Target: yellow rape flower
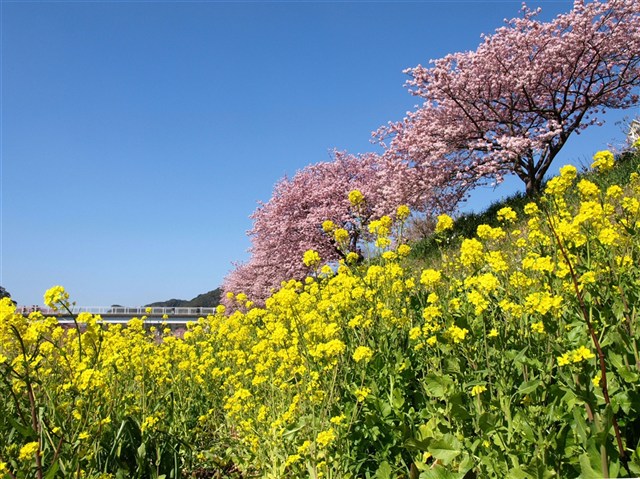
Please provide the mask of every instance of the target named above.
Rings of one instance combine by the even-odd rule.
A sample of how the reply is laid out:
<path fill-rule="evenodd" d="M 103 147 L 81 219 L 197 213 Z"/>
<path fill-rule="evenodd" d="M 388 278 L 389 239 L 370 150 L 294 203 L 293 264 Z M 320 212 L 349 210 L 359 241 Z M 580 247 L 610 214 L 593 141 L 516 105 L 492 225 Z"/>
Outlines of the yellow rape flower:
<path fill-rule="evenodd" d="M 462 240 L 463 241 L 460 248 L 460 262 L 465 266 L 470 266 L 474 264 L 483 259 L 483 245 L 476 238 Z"/>
<path fill-rule="evenodd" d="M 345 243 L 349 240 L 350 236 L 348 231 L 343 228 L 339 228 L 334 230 L 334 238 L 336 242 L 340 244 Z"/>
<path fill-rule="evenodd" d="M 329 421 L 333 424 L 339 425 L 341 424 L 346 420 L 346 416 L 344 414 L 340 414 L 342 415 L 332 417 Z"/>
<path fill-rule="evenodd" d="M 369 348 L 365 346 L 360 346 L 356 348 L 353 354 L 353 359 L 357 362 L 363 361 L 364 363 L 368 363 L 371 359 L 373 355 L 373 351 Z"/>
<path fill-rule="evenodd" d="M 602 373 L 599 371 L 592 380 L 594 387 L 601 387 Z"/>
<path fill-rule="evenodd" d="M 410 340 L 417 340 L 421 335 L 421 328 L 419 327 L 412 327 L 409 332 L 409 336 Z"/>
<path fill-rule="evenodd" d="M 325 233 L 329 233 L 333 231 L 336 227 L 336 226 L 333 221 L 329 220 L 325 220 L 322 224 L 322 228 Z"/>
<path fill-rule="evenodd" d="M 540 210 L 537 204 L 533 202 L 531 202 L 524 206 L 524 213 L 530 216 L 534 216 L 538 214 Z"/>
<path fill-rule="evenodd" d="M 592 284 L 596 283 L 597 279 L 596 273 L 593 271 L 588 271 L 586 272 L 580 276 L 579 281 L 580 285 Z"/>
<path fill-rule="evenodd" d="M 623 198 L 621 205 L 622 205 L 623 210 L 627 213 L 631 215 L 637 215 L 640 210 L 640 201 L 636 198 L 630 197 L 626 197 L 628 198 Z"/>
<path fill-rule="evenodd" d="M 427 269 L 422 272 L 420 281 L 424 286 L 431 287 L 435 285 L 440 281 L 441 277 L 441 272 L 437 270 L 431 269 Z"/>
<path fill-rule="evenodd" d="M 558 197 L 563 195 L 572 184 L 577 175 L 577 169 L 571 165 L 566 165 L 560 168 L 560 175 L 553 178 L 548 182 L 545 191 L 548 194 Z"/>
<path fill-rule="evenodd" d="M 593 157 L 593 162 L 591 167 L 601 172 L 605 172 L 613 168 L 614 164 L 614 157 L 613 153 L 607 150 L 596 152 L 596 154 Z"/>
<path fill-rule="evenodd" d="M 564 366 L 570 363 L 570 357 L 571 357 L 570 353 L 564 353 L 564 354 L 558 357 L 557 356 L 558 365 L 560 366 Z"/>
<path fill-rule="evenodd" d="M 346 257 L 346 261 L 348 264 L 352 264 L 356 263 L 359 259 L 360 257 L 357 253 L 353 252 L 349 252 Z"/>
<path fill-rule="evenodd" d="M 371 389 L 367 387 L 356 388 L 354 395 L 355 394 L 357 401 L 358 402 L 362 402 L 370 395 L 371 391 Z"/>
<path fill-rule="evenodd" d="M 403 220 L 407 218 L 410 214 L 410 210 L 408 206 L 406 205 L 400 205 L 397 209 L 396 213 L 396 217 L 400 220 Z"/>
<path fill-rule="evenodd" d="M 542 334 L 546 333 L 545 332 L 544 323 L 540 321 L 531 324 L 531 331 L 535 333 Z"/>
<path fill-rule="evenodd" d="M 311 442 L 307 440 L 308 441 L 304 441 L 304 443 L 297 448 L 298 455 L 299 454 L 305 454 L 309 451 L 311 446 Z"/>
<path fill-rule="evenodd" d="M 423 318 L 427 321 L 431 321 L 441 316 L 441 309 L 437 306 L 436 306 L 431 305 L 426 307 L 423 311 Z"/>
<path fill-rule="evenodd" d="M 358 190 L 352 190 L 348 195 L 349 200 L 352 206 L 357 207 L 363 204 L 365 201 L 364 195 Z"/>
<path fill-rule="evenodd" d="M 316 441 L 320 447 L 325 448 L 332 442 L 335 440 L 336 436 L 334 429 L 330 428 L 317 434 Z"/>
<path fill-rule="evenodd" d="M 578 363 L 582 361 L 594 358 L 596 356 L 591 351 L 591 350 L 584 346 L 580 346 L 580 347 L 574 350 L 565 353 L 557 358 L 559 366 L 563 366 L 572 363 Z"/>
<path fill-rule="evenodd" d="M 285 468 L 299 461 L 301 458 L 300 454 L 294 454 L 288 456 L 285 462 Z"/>
<path fill-rule="evenodd" d="M 311 267 L 315 267 L 319 265 L 321 260 L 319 253 L 316 251 L 311 249 L 306 251 L 305 252 L 303 256 L 303 262 L 306 266 Z"/>
<path fill-rule="evenodd" d="M 572 360 L 574 363 L 581 362 L 579 361 L 595 358 L 595 356 L 589 349 L 584 346 L 581 346 L 572 352 Z"/>
<path fill-rule="evenodd" d="M 508 265 L 504 258 L 503 252 L 499 251 L 489 251 L 485 256 L 485 261 L 489 264 L 490 268 L 497 272 L 504 272 L 508 270 Z"/>
<path fill-rule="evenodd" d="M 53 309 L 58 309 L 58 305 L 67 304 L 69 299 L 69 294 L 65 291 L 64 287 L 57 285 L 47 290 L 44 295 L 44 303 L 48 306 Z"/>
<path fill-rule="evenodd" d="M 481 393 L 486 391 L 487 389 L 485 385 L 475 385 L 471 390 L 471 395 L 474 396 L 480 395 Z"/>
<path fill-rule="evenodd" d="M 505 232 L 500 228 L 494 228 L 486 224 L 478 225 L 477 232 L 477 236 L 485 240 L 497 240 L 502 238 L 506 236 Z"/>
<path fill-rule="evenodd" d="M 585 179 L 578 182 L 577 187 L 582 198 L 590 200 L 597 198 L 600 193 L 600 190 L 597 185 L 590 181 Z"/>
<path fill-rule="evenodd" d="M 555 312 L 559 311 L 563 301 L 563 297 L 552 295 L 549 293 L 544 291 L 540 292 L 530 293 L 525 299 L 525 308 L 528 310 L 532 310 L 542 315 L 546 314 L 550 311 Z"/>
<path fill-rule="evenodd" d="M 436 233 L 440 233 L 452 229 L 454 225 L 453 219 L 449 215 L 443 214 L 437 217 L 437 222 L 435 230 Z"/>
<path fill-rule="evenodd" d="M 612 228 L 603 228 L 598 235 L 598 241 L 606 246 L 612 246 L 616 244 L 621 236 Z"/>
<path fill-rule="evenodd" d="M 397 259 L 397 255 L 395 252 L 391 251 L 384 251 L 382 255 L 383 259 L 387 260 L 388 261 L 392 261 L 396 259 Z"/>
<path fill-rule="evenodd" d="M 28 461 L 34 458 L 35 454 L 37 453 L 39 448 L 39 444 L 37 441 L 33 441 L 22 446 L 19 452 L 19 460 L 24 461 Z"/>
<path fill-rule="evenodd" d="M 560 171 L 560 175 L 563 179 L 564 178 L 572 180 L 576 178 L 577 174 L 577 170 L 575 166 L 571 165 L 566 165 L 562 167 L 561 167 L 559 171 Z"/>
<path fill-rule="evenodd" d="M 499 221 L 503 222 L 512 223 L 517 219 L 517 215 L 513 209 L 509 207 L 505 207 L 500 209 L 497 213 L 497 217 Z"/>
<path fill-rule="evenodd" d="M 451 341 L 456 344 L 462 342 L 465 338 L 469 331 L 465 328 L 460 328 L 456 325 L 452 325 L 447 329 L 446 334 Z"/>
<path fill-rule="evenodd" d="M 624 193 L 621 187 L 617 185 L 613 185 L 609 187 L 608 187 L 606 191 L 606 197 L 612 199 L 618 199 L 622 197 Z"/>

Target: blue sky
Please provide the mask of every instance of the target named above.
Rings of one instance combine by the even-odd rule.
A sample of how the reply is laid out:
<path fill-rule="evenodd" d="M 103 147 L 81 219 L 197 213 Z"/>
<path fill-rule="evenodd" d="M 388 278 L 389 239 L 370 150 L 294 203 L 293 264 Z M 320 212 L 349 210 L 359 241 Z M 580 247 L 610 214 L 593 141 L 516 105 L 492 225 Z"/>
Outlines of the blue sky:
<path fill-rule="evenodd" d="M 219 286 L 234 261 L 247 259 L 249 217 L 259 200 L 268 201 L 275 182 L 310 163 L 327 160 L 333 147 L 357 153 L 376 149 L 369 141 L 371 131 L 391 120 L 398 120 L 418 102 L 405 91 L 403 70 L 451 52 L 476 49 L 482 33 L 491 33 L 505 18 L 519 15 L 520 1 L 364 2 L 3 2 L 1 6 L 2 100 L 1 112 L 2 198 L 2 238 L 0 282 L 20 304 L 41 304 L 43 291 L 56 284 L 64 285 L 80 306 L 137 305 L 173 298 L 188 299 Z M 572 140 L 552 170 L 569 161 L 587 162 L 593 152 L 625 137 L 615 121 L 638 110 L 609 114 L 609 124 Z M 542 7 L 544 19 L 571 8 L 569 1 L 537 1 L 528 5 Z M 474 196 L 467 208 L 480 209 L 503 192 L 486 189 Z M 509 182 L 508 190 L 520 185 Z"/>

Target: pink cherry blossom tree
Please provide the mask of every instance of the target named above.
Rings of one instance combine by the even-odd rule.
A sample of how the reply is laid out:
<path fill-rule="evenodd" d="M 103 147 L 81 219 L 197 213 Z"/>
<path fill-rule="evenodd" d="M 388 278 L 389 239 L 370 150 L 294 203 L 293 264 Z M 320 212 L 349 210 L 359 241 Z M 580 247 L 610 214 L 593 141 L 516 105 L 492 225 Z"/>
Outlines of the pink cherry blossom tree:
<path fill-rule="evenodd" d="M 361 226 L 369 220 L 386 215 L 393 216 L 398 206 L 404 204 L 416 209 L 436 208 L 436 202 L 431 202 L 425 194 L 428 190 L 413 184 L 422 182 L 417 170 L 404 162 L 388 156 L 382 156 L 372 153 L 357 155 L 336 152 L 332 161 L 318 163 L 307 166 L 295 174 L 292 179 L 284 178 L 276 184 L 271 199 L 260 205 L 252 215 L 253 227 L 248 233 L 251 238 L 250 257 L 248 262 L 237 267 L 225 279 L 223 286 L 225 292 L 244 292 L 253 300 L 261 302 L 286 279 L 303 279 L 311 270 L 301 261 L 306 250 L 313 249 L 319 253 L 324 264 L 342 259 L 348 251 L 356 252 L 365 232 Z M 323 230 L 322 225 L 327 220 L 348 232 L 349 239 L 340 246 L 331 233 Z M 348 197 L 352 190 L 359 190 L 365 198 L 364 204 L 354 208 Z"/>
<path fill-rule="evenodd" d="M 583 1 L 576 0 L 571 11 L 545 23 L 537 19 L 538 12 L 523 7 L 523 16 L 509 21 L 492 35 L 486 36 L 476 51 L 451 54 L 433 62 L 430 68 L 419 66 L 405 71 L 412 77 L 407 83 L 412 94 L 424 99 L 424 103 L 400 122 L 383 127 L 373 134 L 388 148 L 389 154 L 412 163 L 424 177 L 425 186 L 447 192 L 452 200 L 463 197 L 470 188 L 489 181 L 501 181 L 504 175 L 515 174 L 525 183 L 527 194 L 534 194 L 540 189 L 545 173 L 572 133 L 602 122 L 602 113 L 609 108 L 627 108 L 639 102 L 637 88 L 640 83 L 640 2 L 636 0 Z"/>

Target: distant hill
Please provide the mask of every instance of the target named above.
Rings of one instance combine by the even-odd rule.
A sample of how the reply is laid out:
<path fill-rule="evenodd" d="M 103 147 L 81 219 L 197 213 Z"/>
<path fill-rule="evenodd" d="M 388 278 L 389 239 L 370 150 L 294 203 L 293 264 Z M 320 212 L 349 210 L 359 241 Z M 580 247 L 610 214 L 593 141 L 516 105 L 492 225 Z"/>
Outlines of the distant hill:
<path fill-rule="evenodd" d="M 172 299 L 165 301 L 156 302 L 145 305 L 145 307 L 215 307 L 220 303 L 221 293 L 221 289 L 219 288 L 214 289 L 214 290 L 201 294 L 190 300 Z"/>

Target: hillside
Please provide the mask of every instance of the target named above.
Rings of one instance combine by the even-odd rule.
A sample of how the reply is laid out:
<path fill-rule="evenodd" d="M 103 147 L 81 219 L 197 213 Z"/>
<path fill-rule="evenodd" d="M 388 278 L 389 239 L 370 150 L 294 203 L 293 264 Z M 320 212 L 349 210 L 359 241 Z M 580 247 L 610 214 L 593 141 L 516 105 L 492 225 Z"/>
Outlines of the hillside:
<path fill-rule="evenodd" d="M 176 299 L 155 302 L 145 305 L 145 307 L 215 307 L 220 303 L 221 291 L 220 287 L 213 290 L 202 294 L 201 294 L 190 300 Z"/>

